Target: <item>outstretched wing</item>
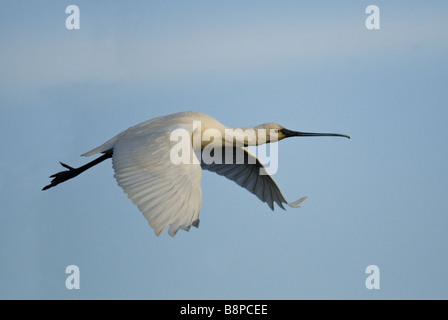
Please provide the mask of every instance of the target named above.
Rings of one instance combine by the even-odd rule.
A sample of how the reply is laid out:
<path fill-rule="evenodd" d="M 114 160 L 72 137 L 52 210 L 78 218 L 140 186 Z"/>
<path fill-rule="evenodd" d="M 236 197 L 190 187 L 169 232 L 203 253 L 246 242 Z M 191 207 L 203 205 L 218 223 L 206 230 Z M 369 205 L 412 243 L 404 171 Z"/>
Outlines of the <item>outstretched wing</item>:
<path fill-rule="evenodd" d="M 217 161 L 207 164 L 202 158 L 201 165 L 202 169 L 214 172 L 235 182 L 239 185 L 257 196 L 262 201 L 267 203 L 272 210 L 274 210 L 274 202 L 284 210 L 283 202 L 291 207 L 298 207 L 307 197 L 303 197 L 296 201 L 291 203 L 286 201 L 279 188 L 264 166 L 254 154 L 244 147 L 236 147 L 234 148 L 226 147 L 222 149 L 222 160 L 220 165 Z M 212 148 L 210 157 L 214 157 L 214 151 Z M 232 157 L 226 156 L 226 152 L 228 156 L 231 151 Z M 243 154 L 242 158 L 239 154 Z"/>
<path fill-rule="evenodd" d="M 125 135 L 120 137 L 113 147 L 113 167 L 115 171 L 115 177 L 118 183 L 132 201 L 141 211 L 151 226 L 157 236 L 169 225 L 169 235 L 174 236 L 179 228 L 187 230 L 192 226 L 198 226 L 202 198 L 201 191 L 201 184 L 202 172 L 198 161 L 194 164 L 174 164 L 171 160 L 170 153 L 175 144 L 182 143 L 182 150 L 191 152 L 191 157 L 196 157 L 192 150 L 190 138 L 188 141 L 174 142 L 170 141 L 170 132 L 162 132 L 158 131 L 142 134 Z"/>

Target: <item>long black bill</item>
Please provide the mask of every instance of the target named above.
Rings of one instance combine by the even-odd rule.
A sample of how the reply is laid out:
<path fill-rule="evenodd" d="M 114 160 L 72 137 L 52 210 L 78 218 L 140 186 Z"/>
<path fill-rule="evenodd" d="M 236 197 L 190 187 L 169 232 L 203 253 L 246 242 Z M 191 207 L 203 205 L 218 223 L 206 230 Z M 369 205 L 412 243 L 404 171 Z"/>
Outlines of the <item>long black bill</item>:
<path fill-rule="evenodd" d="M 350 139 L 350 136 L 342 134 L 330 133 L 312 133 L 295 131 L 289 130 L 284 128 L 280 130 L 286 137 L 301 136 L 333 136 L 344 137 Z"/>

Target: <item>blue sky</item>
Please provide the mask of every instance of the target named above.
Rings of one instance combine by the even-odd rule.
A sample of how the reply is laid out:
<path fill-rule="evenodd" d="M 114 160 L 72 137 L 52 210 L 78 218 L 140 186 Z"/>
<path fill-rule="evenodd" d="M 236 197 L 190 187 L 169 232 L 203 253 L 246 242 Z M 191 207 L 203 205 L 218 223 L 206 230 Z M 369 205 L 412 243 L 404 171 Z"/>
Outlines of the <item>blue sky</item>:
<path fill-rule="evenodd" d="M 441 1 L 409 1 L 404 4 L 386 1 L 346 1 L 342 4 L 329 1 L 245 1 L 76 1 L 2 1 L 0 5 L 0 129 L 2 154 L 0 161 L 0 298 L 51 299 L 408 299 L 448 299 L 446 264 L 448 214 L 445 201 L 448 188 L 446 110 L 448 76 L 446 3 Z M 132 125 L 154 117 L 184 110 L 201 110 L 229 126 L 244 127 L 273 121 L 293 130 L 348 133 L 353 139 L 321 138 L 288 139 L 279 143 L 279 168 L 274 177 L 288 201 L 309 196 L 300 209 L 272 210 L 250 193 L 222 177 L 204 171 L 202 195 L 201 226 L 171 238 L 166 232 L 157 238 L 142 215 L 116 184 L 109 160 L 73 180 L 42 193 L 41 188 L 49 182 L 48 176 L 60 170 L 58 160 L 77 167 L 88 161 L 79 156 Z M 81 11 L 80 31 L 65 29 L 66 6 L 76 3 Z M 365 29 L 365 7 L 375 3 L 380 9 L 380 30 Z M 66 290 L 66 266 L 78 265 L 81 275 L 80 290 Z M 380 268 L 381 289 L 367 290 L 365 268 L 374 264 Z"/>

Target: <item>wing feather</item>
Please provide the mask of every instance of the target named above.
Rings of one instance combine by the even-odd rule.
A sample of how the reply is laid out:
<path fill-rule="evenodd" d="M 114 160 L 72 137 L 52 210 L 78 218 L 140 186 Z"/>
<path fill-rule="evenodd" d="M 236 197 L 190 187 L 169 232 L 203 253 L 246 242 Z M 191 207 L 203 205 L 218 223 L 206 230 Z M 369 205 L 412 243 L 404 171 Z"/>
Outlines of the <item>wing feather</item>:
<path fill-rule="evenodd" d="M 305 196 L 297 201 L 290 203 L 286 201 L 280 190 L 270 174 L 266 170 L 264 166 L 254 154 L 247 149 L 243 147 L 242 148 L 244 152 L 244 163 L 236 163 L 238 151 L 234 148 L 231 150 L 227 147 L 222 149 L 222 164 L 214 163 L 208 164 L 201 162 L 202 169 L 217 173 L 219 175 L 224 176 L 246 189 L 258 197 L 262 202 L 266 202 L 271 209 L 274 210 L 274 201 L 280 208 L 284 209 L 283 203 L 293 207 L 298 207 L 306 198 Z M 225 163 L 225 156 L 226 152 L 232 152 L 233 156 L 233 161 L 230 165 Z M 267 174 L 260 175 L 260 172 L 263 172 Z"/>
<path fill-rule="evenodd" d="M 139 132 L 133 131 L 131 136 L 122 135 L 115 143 L 113 150 L 113 167 L 115 171 L 115 177 L 118 183 L 133 202 L 141 211 L 153 229 L 156 235 L 160 235 L 166 227 L 169 227 L 169 235 L 174 236 L 179 228 L 189 229 L 191 225 L 197 225 L 202 200 L 201 189 L 201 168 L 199 164 L 182 164 L 175 165 L 170 158 L 170 152 L 175 143 L 169 140 L 171 130 L 162 131 L 158 130 L 152 132 L 148 130 Z M 185 141 L 185 148 L 191 148 L 191 142 Z"/>

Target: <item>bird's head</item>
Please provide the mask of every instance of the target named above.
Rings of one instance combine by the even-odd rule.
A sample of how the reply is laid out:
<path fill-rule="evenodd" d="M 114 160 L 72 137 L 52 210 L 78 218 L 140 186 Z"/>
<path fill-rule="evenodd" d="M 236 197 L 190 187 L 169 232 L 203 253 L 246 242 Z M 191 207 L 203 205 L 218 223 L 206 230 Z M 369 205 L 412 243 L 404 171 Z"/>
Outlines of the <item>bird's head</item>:
<path fill-rule="evenodd" d="M 350 136 L 344 134 L 328 133 L 315 133 L 295 131 L 290 130 L 278 124 L 274 123 L 266 123 L 256 127 L 260 135 L 259 129 L 265 130 L 266 134 L 266 142 L 276 142 L 290 137 L 305 136 L 333 136 L 344 137 L 350 139 Z"/>

